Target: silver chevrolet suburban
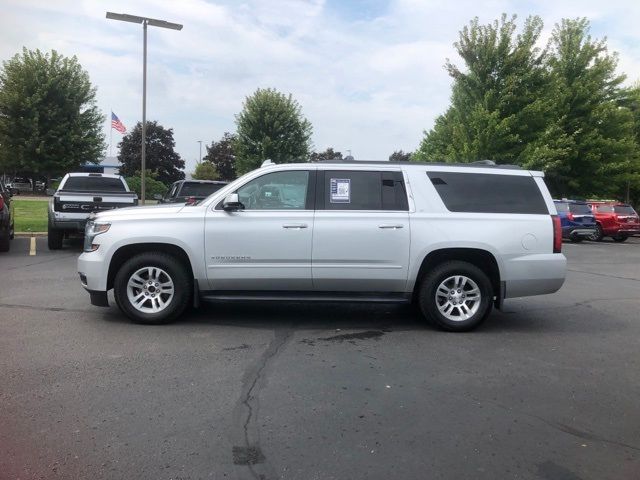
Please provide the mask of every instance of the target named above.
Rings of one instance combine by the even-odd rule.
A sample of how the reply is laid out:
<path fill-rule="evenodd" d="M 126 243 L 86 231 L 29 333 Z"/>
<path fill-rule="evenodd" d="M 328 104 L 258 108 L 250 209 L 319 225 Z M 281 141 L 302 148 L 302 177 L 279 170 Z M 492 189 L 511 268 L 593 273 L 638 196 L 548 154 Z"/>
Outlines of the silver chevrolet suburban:
<path fill-rule="evenodd" d="M 388 302 L 414 302 L 425 317 L 443 330 L 470 331 L 488 317 L 493 306 L 500 308 L 505 298 L 555 293 L 565 280 L 566 260 L 561 251 L 561 231 L 554 204 L 543 180 L 543 173 L 496 165 L 334 161 L 330 162 L 266 165 L 241 177 L 195 205 L 164 205 L 105 211 L 92 216 L 86 227 L 84 252 L 77 261 L 80 278 L 94 305 L 108 306 L 107 293 L 111 288 L 120 310 L 137 323 L 164 323 L 177 319 L 187 307 L 205 300 L 238 300 Z"/>

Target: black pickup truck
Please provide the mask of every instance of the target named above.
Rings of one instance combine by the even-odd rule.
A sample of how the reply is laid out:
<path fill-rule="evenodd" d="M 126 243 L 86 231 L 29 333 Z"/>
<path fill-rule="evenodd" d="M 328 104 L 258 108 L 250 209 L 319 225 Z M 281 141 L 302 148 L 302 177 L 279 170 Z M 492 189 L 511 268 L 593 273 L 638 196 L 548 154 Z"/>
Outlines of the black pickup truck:
<path fill-rule="evenodd" d="M 64 177 L 49 204 L 48 223 L 48 248 L 54 250 L 62 248 L 63 238 L 70 233 L 83 233 L 88 218 L 91 213 L 125 207 L 137 206 L 138 202 L 137 193 L 131 192 L 123 177 L 117 175 L 96 173 L 68 173 Z"/>

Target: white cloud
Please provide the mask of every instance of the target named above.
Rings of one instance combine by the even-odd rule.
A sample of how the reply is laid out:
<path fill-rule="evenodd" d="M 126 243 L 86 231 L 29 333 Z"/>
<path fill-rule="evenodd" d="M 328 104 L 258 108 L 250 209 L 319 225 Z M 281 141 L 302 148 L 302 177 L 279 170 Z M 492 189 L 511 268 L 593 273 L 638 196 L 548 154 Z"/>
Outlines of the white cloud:
<path fill-rule="evenodd" d="M 423 132 L 448 105 L 451 81 L 442 67 L 447 57 L 460 64 L 452 45 L 459 29 L 477 14 L 484 23 L 499 17 L 502 12 L 517 13 L 522 21 L 528 14 L 540 14 L 545 22 L 544 39 L 562 17 L 588 16 L 592 21 L 594 37 L 609 36 L 609 45 L 620 52 L 620 66 L 632 80 L 640 78 L 640 39 L 634 21 L 640 14 L 640 5 L 635 2 L 566 1 L 562 2 L 543 0 L 525 5 L 514 0 L 460 1 L 391 0 L 385 5 L 376 0 L 368 10 L 361 1 L 356 4 L 317 0 L 254 0 L 215 2 L 200 0 L 165 1 L 147 0 L 98 2 L 90 0 L 62 0 L 46 2 L 35 0 L 4 0 L 0 28 L 0 58 L 7 59 L 23 47 L 60 50 L 65 55 L 77 55 L 98 88 L 99 105 L 107 115 L 111 107 L 129 128 L 141 117 L 141 79 L 142 34 L 140 25 L 105 20 L 105 10 L 157 17 L 184 24 L 182 32 L 149 27 L 148 117 L 174 129 L 178 150 L 192 168 L 198 153 L 197 139 L 208 143 L 234 128 L 234 115 L 239 112 L 244 98 L 260 87 L 272 87 L 293 94 L 314 126 L 314 143 L 319 150 L 330 146 L 342 151 L 350 149 L 357 158 L 385 158 L 395 149 L 413 150 L 418 145 Z"/>

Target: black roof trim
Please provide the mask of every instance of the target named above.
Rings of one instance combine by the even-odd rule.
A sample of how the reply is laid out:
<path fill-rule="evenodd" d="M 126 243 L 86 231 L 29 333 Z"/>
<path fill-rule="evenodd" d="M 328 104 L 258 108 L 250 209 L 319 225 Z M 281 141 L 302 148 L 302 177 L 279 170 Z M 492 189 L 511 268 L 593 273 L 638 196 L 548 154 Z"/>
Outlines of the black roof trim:
<path fill-rule="evenodd" d="M 522 170 L 522 167 L 516 165 L 502 164 L 491 164 L 475 162 L 467 163 L 428 162 L 399 161 L 369 160 L 344 160 L 337 159 L 333 160 L 324 160 L 309 163 L 312 163 L 346 165 L 360 165 L 365 164 L 388 165 L 414 165 L 433 166 L 456 167 L 496 168 L 503 169 Z"/>

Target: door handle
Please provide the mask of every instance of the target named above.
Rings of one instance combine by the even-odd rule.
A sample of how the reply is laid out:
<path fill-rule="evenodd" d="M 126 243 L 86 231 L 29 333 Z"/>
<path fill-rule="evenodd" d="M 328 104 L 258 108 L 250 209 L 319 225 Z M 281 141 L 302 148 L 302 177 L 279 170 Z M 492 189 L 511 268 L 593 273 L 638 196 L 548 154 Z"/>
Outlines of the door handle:
<path fill-rule="evenodd" d="M 308 228 L 308 225 L 306 224 L 285 224 L 284 223 L 283 228 L 288 229 L 303 229 Z"/>
<path fill-rule="evenodd" d="M 378 228 L 383 229 L 399 229 L 403 228 L 403 225 L 399 224 L 382 224 L 378 226 Z"/>

